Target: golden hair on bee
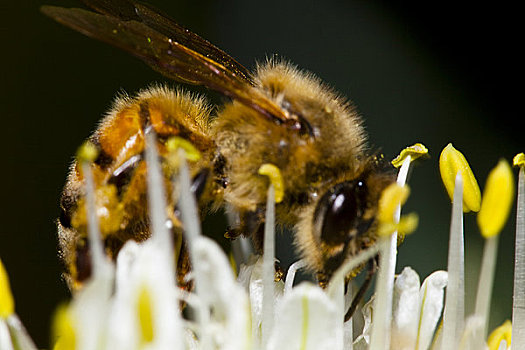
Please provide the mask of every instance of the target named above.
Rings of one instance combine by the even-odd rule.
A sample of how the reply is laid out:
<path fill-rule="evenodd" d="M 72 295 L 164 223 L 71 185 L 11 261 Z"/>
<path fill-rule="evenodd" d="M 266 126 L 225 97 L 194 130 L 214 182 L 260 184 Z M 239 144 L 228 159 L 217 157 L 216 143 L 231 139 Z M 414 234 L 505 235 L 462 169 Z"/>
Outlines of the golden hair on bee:
<path fill-rule="evenodd" d="M 301 71 L 291 64 L 284 61 L 269 60 L 266 64 L 258 66 L 255 77 L 258 89 L 269 97 L 273 102 L 291 113 L 297 113 L 307 120 L 315 136 L 311 139 L 305 139 L 268 120 L 258 117 L 254 111 L 238 103 L 227 104 L 220 113 L 213 128 L 222 132 L 216 132 L 216 141 L 225 158 L 231 160 L 232 174 L 230 178 L 231 189 L 227 190 L 225 194 L 226 198 L 247 209 L 254 210 L 257 204 L 262 202 L 267 184 L 263 178 L 254 175 L 259 166 L 266 162 L 274 164 L 281 169 L 286 188 L 291 192 L 304 193 L 310 188 L 319 186 L 326 181 L 321 169 L 330 169 L 334 172 L 347 168 L 358 168 L 360 155 L 364 152 L 366 137 L 360 119 L 351 104 L 334 93 L 316 77 L 311 73 Z"/>
<path fill-rule="evenodd" d="M 95 181 L 97 206 L 99 211 L 100 230 L 106 245 L 106 253 L 114 258 L 125 241 L 129 239 L 141 241 L 149 237 L 149 221 L 147 212 L 145 179 L 146 167 L 143 158 L 145 143 L 145 135 L 150 129 L 157 133 L 160 139 L 158 147 L 161 156 L 166 157 L 165 138 L 183 134 L 195 145 L 207 152 L 214 150 L 209 128 L 212 108 L 203 97 L 178 89 L 174 90 L 162 85 L 155 85 L 140 91 L 134 98 L 122 92 L 115 100 L 111 108 L 106 114 L 89 140 L 98 150 L 98 156 L 90 167 Z M 87 239 L 87 216 L 85 210 L 85 197 L 84 180 L 77 163 L 75 161 L 71 166 L 61 200 L 61 215 L 58 221 L 58 231 L 60 255 L 67 268 L 66 280 L 70 286 L 87 278 L 91 271 L 88 254 Z M 194 173 L 203 168 L 208 168 L 211 159 L 205 158 L 191 165 Z M 172 172 L 167 162 L 163 162 L 163 167 L 166 177 L 166 187 L 171 188 L 170 179 Z M 173 201 L 168 197 L 171 209 L 171 219 L 175 222 L 179 221 L 173 215 Z M 220 193 L 214 193 L 214 200 L 220 201 Z"/>
<path fill-rule="evenodd" d="M 142 91 L 135 97 L 121 96 L 90 139 L 100 153 L 91 166 L 94 175 L 98 201 L 107 217 L 100 217 L 102 234 L 108 255 L 114 258 L 126 239 L 143 240 L 150 235 L 145 182 L 144 135 L 154 131 L 168 194 L 172 188 L 171 174 L 175 171 L 169 164 L 166 143 L 170 137 L 177 136 L 191 143 L 203 155 L 198 161 L 190 163 L 192 190 L 197 198 L 203 216 L 208 208 L 226 206 L 239 213 L 240 223 L 227 232 L 231 240 L 240 235 L 251 237 L 258 252 L 262 252 L 262 238 L 268 179 L 258 171 L 264 163 L 279 168 L 283 183 L 283 199 L 275 206 L 278 224 L 294 228 L 294 242 L 311 271 L 317 274 L 320 281 L 325 283 L 346 258 L 373 244 L 375 240 L 377 205 L 381 191 L 394 181 L 392 167 L 368 150 L 362 120 L 351 103 L 336 93 L 315 76 L 279 59 L 267 60 L 252 73 L 220 49 L 147 6 L 128 0 L 84 0 L 94 11 L 45 6 L 43 12 L 60 22 L 87 35 L 128 51 L 162 74 L 179 82 L 200 85 L 218 92 L 229 99 L 213 111 L 201 97 L 159 86 Z M 61 201 L 62 214 L 59 220 L 59 239 L 68 275 L 73 282 L 80 282 L 88 276 L 86 238 L 83 180 L 73 165 Z M 179 281 L 183 281 L 189 266 L 175 201 L 169 196 L 167 209 L 179 254 L 177 270 Z"/>

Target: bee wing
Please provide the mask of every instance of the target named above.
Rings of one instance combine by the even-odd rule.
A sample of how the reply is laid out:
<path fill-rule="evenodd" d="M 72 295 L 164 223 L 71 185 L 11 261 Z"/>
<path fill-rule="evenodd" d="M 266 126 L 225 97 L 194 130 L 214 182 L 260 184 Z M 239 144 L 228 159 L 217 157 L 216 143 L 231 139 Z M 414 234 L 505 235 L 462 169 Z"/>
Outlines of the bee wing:
<path fill-rule="evenodd" d="M 201 85 L 219 92 L 240 102 L 279 124 L 283 124 L 294 130 L 312 135 L 312 129 L 303 117 L 292 114 L 276 105 L 256 88 L 247 70 L 225 53 L 200 37 L 178 25 L 166 17 L 144 6 L 125 0 L 110 1 L 106 0 L 84 0 L 88 5 L 102 13 L 97 13 L 82 9 L 47 6 L 42 7 L 42 12 L 59 22 L 88 36 L 105 42 L 127 51 L 145 62 L 155 70 L 168 77 L 185 83 Z"/>
<path fill-rule="evenodd" d="M 171 39 L 176 41 L 187 48 L 202 55 L 218 64 L 223 66 L 240 80 L 250 85 L 254 85 L 250 72 L 244 67 L 223 51 L 201 37 L 176 23 L 174 21 L 147 5 L 128 0 L 82 0 L 86 5 L 101 13 L 126 21 L 133 20 L 144 23 L 151 28 Z"/>

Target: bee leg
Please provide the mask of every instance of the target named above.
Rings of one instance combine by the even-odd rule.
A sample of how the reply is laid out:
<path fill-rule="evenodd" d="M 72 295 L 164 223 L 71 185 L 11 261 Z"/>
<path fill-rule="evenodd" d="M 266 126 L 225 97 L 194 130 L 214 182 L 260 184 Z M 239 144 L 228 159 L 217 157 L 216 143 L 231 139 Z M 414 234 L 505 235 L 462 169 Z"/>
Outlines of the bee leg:
<path fill-rule="evenodd" d="M 265 207 L 259 207 L 254 211 L 245 212 L 241 217 L 241 223 L 242 231 L 244 236 L 251 237 L 256 252 L 261 253 L 263 252 L 264 232 L 264 225 L 262 225 L 265 221 Z"/>
<path fill-rule="evenodd" d="M 193 177 L 191 185 L 190 190 L 195 196 L 196 200 L 199 201 L 203 194 L 209 178 L 210 170 L 209 168 L 204 168 L 201 170 Z"/>
<path fill-rule="evenodd" d="M 263 252 L 264 225 L 260 225 L 264 222 L 265 208 L 263 207 L 259 207 L 254 211 L 242 211 L 239 215 L 240 221 L 238 226 L 228 228 L 224 236 L 229 239 L 233 240 L 241 236 L 253 238 L 252 240 L 255 250 L 259 253 Z"/>
<path fill-rule="evenodd" d="M 81 288 L 84 282 L 85 282 L 92 277 L 93 269 L 92 254 L 90 245 L 87 237 L 81 237 L 76 242 L 74 248 L 74 255 L 67 257 L 63 257 L 65 265 L 65 270 L 64 277 L 68 286 L 72 290 L 77 290 Z M 104 249 L 106 256 L 115 261 L 118 254 L 124 243 L 124 242 L 115 237 L 109 236 L 104 239 Z"/>
<path fill-rule="evenodd" d="M 168 220 L 173 241 L 174 262 L 176 266 L 176 280 L 177 286 L 187 291 L 191 291 L 193 287 L 193 282 L 187 278 L 188 274 L 191 270 L 191 261 L 190 263 L 188 248 L 186 239 L 184 238 L 182 222 L 180 216 L 180 211 L 176 205 L 175 205 L 173 209 L 168 210 Z"/>
<path fill-rule="evenodd" d="M 377 270 L 377 263 L 375 258 L 369 260 L 368 265 L 367 274 L 363 283 L 354 297 L 352 301 L 351 305 L 349 309 L 345 315 L 344 322 L 348 321 L 352 316 L 356 310 L 358 305 L 362 300 L 371 282 L 373 277 Z"/>
<path fill-rule="evenodd" d="M 88 240 L 84 238 L 77 243 L 75 250 L 75 258 L 74 263 L 75 265 L 73 271 L 74 276 L 74 280 L 81 283 L 88 279 L 92 274 L 92 260 L 91 251 Z"/>
<path fill-rule="evenodd" d="M 191 270 L 191 264 L 189 256 L 187 244 L 186 239 L 182 238 L 181 244 L 178 256 L 176 258 L 176 262 L 177 270 L 176 274 L 177 282 L 177 286 L 187 291 L 193 290 L 193 280 L 190 280 L 187 278 L 188 274 Z"/>

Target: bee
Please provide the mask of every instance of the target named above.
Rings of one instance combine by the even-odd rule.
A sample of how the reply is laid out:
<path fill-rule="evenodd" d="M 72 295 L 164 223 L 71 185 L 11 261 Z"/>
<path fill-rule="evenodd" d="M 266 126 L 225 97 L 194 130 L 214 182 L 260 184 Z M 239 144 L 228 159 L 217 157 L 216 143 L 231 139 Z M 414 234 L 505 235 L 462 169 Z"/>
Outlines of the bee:
<path fill-rule="evenodd" d="M 351 103 L 330 88 L 317 77 L 283 60 L 274 59 L 258 65 L 254 72 L 249 71 L 220 49 L 147 6 L 130 0 L 83 0 L 92 10 L 43 6 L 42 11 L 59 22 L 93 38 L 109 43 L 136 56 L 160 73 L 178 82 L 203 86 L 223 94 L 227 99 L 221 107 L 211 107 L 204 99 L 178 89 L 156 86 L 144 90 L 133 97 L 120 96 L 89 140 L 97 147 L 99 154 L 91 166 L 95 179 L 97 211 L 107 254 L 114 259 L 126 240 L 144 241 L 150 236 L 146 191 L 145 134 L 155 133 L 168 194 L 172 187 L 166 142 L 171 136 L 178 136 L 191 142 L 202 154 L 200 160 L 191 163 L 192 188 L 203 214 L 227 205 L 239 213 L 239 224 L 227 233 L 232 238 L 242 235 L 251 238 L 257 250 L 261 252 L 268 179 L 258 174 L 261 164 L 272 163 L 281 170 L 285 191 L 283 200 L 276 205 L 277 224 L 292 228 L 295 245 L 310 271 L 316 274 L 321 285 L 325 284 L 345 259 L 374 244 L 376 240 L 378 200 L 383 189 L 394 181 L 393 168 L 368 148 L 362 120 Z M 66 267 L 66 278 L 73 289 L 90 276 L 89 249 L 86 237 L 85 190 L 79 164 L 73 163 L 60 202 L 61 214 L 57 224 L 60 252 Z M 181 284 L 190 267 L 175 202 L 168 197 L 168 210 L 178 246 L 177 277 Z"/>

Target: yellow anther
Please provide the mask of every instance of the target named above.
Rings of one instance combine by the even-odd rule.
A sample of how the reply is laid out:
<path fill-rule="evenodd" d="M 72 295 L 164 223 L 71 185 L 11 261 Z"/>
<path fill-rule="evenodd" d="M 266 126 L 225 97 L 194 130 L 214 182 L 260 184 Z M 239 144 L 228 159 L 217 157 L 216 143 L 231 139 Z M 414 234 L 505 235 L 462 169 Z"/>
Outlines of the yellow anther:
<path fill-rule="evenodd" d="M 417 214 L 415 213 L 410 213 L 405 215 L 401 216 L 400 220 L 397 226 L 397 231 L 404 236 L 404 235 L 409 234 L 415 231 L 419 223 L 419 218 Z"/>
<path fill-rule="evenodd" d="M 488 344 L 489 350 L 498 350 L 500 347 L 500 343 L 505 339 L 507 346 L 507 350 L 511 345 L 512 325 L 510 320 L 506 320 L 503 324 L 495 329 L 490 335 L 487 342 Z"/>
<path fill-rule="evenodd" d="M 99 152 L 99 151 L 95 145 L 89 141 L 86 141 L 81 145 L 77 151 L 77 160 L 80 162 L 91 162 L 95 161 L 98 156 Z"/>
<path fill-rule="evenodd" d="M 61 305 L 57 310 L 54 317 L 53 324 L 53 336 L 55 341 L 54 350 L 71 350 L 76 348 L 76 338 L 73 319 L 72 318 L 70 310 L 66 305 Z"/>
<path fill-rule="evenodd" d="M 414 160 L 422 156 L 424 156 L 428 154 L 428 150 L 424 145 L 420 143 L 417 143 L 413 145 L 408 147 L 407 147 L 401 151 L 399 155 L 391 162 L 394 167 L 399 168 L 402 164 L 404 161 L 406 157 L 410 155 L 412 160 Z"/>
<path fill-rule="evenodd" d="M 406 201 L 410 193 L 408 186 L 401 186 L 396 183 L 393 183 L 383 190 L 381 197 L 379 201 L 378 218 L 379 222 L 384 223 L 390 223 L 394 221 L 394 215 L 399 205 L 403 205 Z"/>
<path fill-rule="evenodd" d="M 513 166 L 516 167 L 525 167 L 525 154 L 523 153 L 518 153 L 513 159 Z"/>
<path fill-rule="evenodd" d="M 139 324 L 140 324 L 141 336 L 142 343 L 149 343 L 153 341 L 154 335 L 154 329 L 153 308 L 151 296 L 146 286 L 143 286 L 139 291 L 137 301 Z"/>
<path fill-rule="evenodd" d="M 391 235 L 394 231 L 395 233 L 396 229 L 397 225 L 393 222 L 384 222 L 379 224 L 377 231 L 378 236 L 380 236 L 385 237 Z"/>
<path fill-rule="evenodd" d="M 398 245 L 402 243 L 404 239 L 405 235 L 412 233 L 416 230 L 419 222 L 419 216 L 415 213 L 409 213 L 409 214 L 401 216 L 399 223 L 395 223 L 394 221 L 388 222 L 381 222 L 378 227 L 377 234 L 380 236 L 388 236 L 397 231 L 398 235 Z"/>
<path fill-rule="evenodd" d="M 258 172 L 260 175 L 264 175 L 269 177 L 270 181 L 274 187 L 275 191 L 275 202 L 280 203 L 284 196 L 284 184 L 282 178 L 281 173 L 278 167 L 272 164 L 266 163 L 259 168 Z"/>
<path fill-rule="evenodd" d="M 490 173 L 487 179 L 480 210 L 477 219 L 478 225 L 483 236 L 486 238 L 499 234 L 507 219 L 511 209 L 514 195 L 514 183 L 513 174 L 510 166 L 507 161 L 502 159 L 494 169 Z"/>
<path fill-rule="evenodd" d="M 411 213 L 400 218 L 399 222 L 396 222 L 394 218 L 397 208 L 405 203 L 409 195 L 410 191 L 407 186 L 401 186 L 396 183 L 393 183 L 384 190 L 379 201 L 378 216 L 379 225 L 377 233 L 381 236 L 387 236 L 396 231 L 401 235 L 412 233 L 417 228 L 418 222 L 418 217 L 416 213 Z"/>
<path fill-rule="evenodd" d="M 14 300 L 11 292 L 9 280 L 4 266 L 0 258 L 0 318 L 4 319 L 8 317 L 14 313 Z"/>
<path fill-rule="evenodd" d="M 481 195 L 479 187 L 475 177 L 468 163 L 463 154 L 454 148 L 450 142 L 443 150 L 440 157 L 439 162 L 441 177 L 448 194 L 452 201 L 455 185 L 455 179 L 458 172 L 460 172 L 463 180 L 463 211 L 466 212 L 472 211 L 476 212 L 480 211 Z"/>
<path fill-rule="evenodd" d="M 177 151 L 179 148 L 184 150 L 186 159 L 192 161 L 196 161 L 201 158 L 201 154 L 197 149 L 192 143 L 185 139 L 180 137 L 174 136 L 169 139 L 166 143 L 167 150 L 171 152 Z"/>

